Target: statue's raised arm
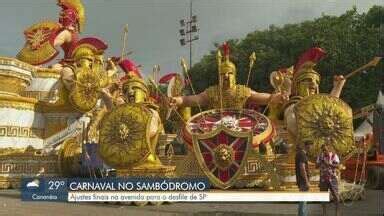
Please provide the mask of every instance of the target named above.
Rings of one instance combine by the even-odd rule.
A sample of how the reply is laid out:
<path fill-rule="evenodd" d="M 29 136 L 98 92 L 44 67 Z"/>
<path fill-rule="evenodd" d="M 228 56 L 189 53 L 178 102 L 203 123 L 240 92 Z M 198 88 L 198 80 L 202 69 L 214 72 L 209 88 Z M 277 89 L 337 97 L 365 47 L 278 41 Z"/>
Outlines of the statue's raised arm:
<path fill-rule="evenodd" d="M 261 93 L 254 91 L 245 85 L 237 84 L 236 79 L 237 70 L 235 64 L 230 61 L 229 45 L 225 43 L 223 46 L 224 57 L 219 50 L 217 54 L 218 72 L 218 85 L 214 85 L 207 88 L 206 90 L 199 94 L 179 97 L 175 97 L 171 99 L 171 104 L 179 106 L 203 106 L 209 109 L 221 109 L 226 108 L 239 109 L 243 109 L 247 102 L 253 102 L 262 105 L 266 105 L 270 102 L 274 103 L 274 102 L 278 103 L 282 101 L 282 97 L 280 93 L 275 94 Z"/>

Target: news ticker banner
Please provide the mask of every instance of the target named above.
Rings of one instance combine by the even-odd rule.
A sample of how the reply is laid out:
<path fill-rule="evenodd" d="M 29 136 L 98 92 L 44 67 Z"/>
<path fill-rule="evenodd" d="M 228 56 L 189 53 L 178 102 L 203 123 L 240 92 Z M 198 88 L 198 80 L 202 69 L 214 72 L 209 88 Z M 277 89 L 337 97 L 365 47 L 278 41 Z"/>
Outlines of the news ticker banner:
<path fill-rule="evenodd" d="M 250 190 L 220 190 L 210 189 L 210 185 L 208 180 L 204 178 L 185 179 L 183 178 L 105 178 L 99 179 L 77 178 L 23 178 L 21 184 L 21 199 L 24 201 L 55 201 L 78 202 L 137 202 L 141 201 L 160 202 L 295 202 L 300 201 L 329 202 L 329 192 L 266 192 Z"/>

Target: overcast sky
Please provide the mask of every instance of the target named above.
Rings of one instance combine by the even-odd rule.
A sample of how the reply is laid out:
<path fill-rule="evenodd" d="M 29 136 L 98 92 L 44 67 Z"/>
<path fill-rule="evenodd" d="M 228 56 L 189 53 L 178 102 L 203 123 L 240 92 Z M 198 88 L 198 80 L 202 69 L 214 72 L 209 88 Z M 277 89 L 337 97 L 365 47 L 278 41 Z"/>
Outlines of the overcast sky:
<path fill-rule="evenodd" d="M 108 55 L 120 55 L 122 47 L 121 38 L 124 24 L 128 24 L 129 28 L 128 39 L 128 50 L 135 52 L 130 57 L 138 63 L 143 65 L 142 72 L 148 74 L 156 63 L 160 65 L 162 74 L 172 71 L 180 71 L 179 60 L 182 56 L 188 59 L 189 51 L 187 47 L 181 47 L 179 43 L 179 20 L 189 15 L 189 0 L 83 0 L 87 18 L 87 22 L 82 36 L 97 36 L 105 40 L 109 44 Z M 365 12 L 374 5 L 384 4 L 382 0 L 259 0 L 193 0 L 193 11 L 198 17 L 199 32 L 200 40 L 194 42 L 193 51 L 193 61 L 195 62 L 214 48 L 214 42 L 222 42 L 231 38 L 242 38 L 251 31 L 265 29 L 272 24 L 279 26 L 289 23 L 295 23 L 316 18 L 323 14 L 330 15 L 339 15 L 356 5 L 359 12 Z M 59 9 L 56 5 L 56 0 L 0 0 L 0 56 L 15 56 L 24 44 L 23 30 L 32 24 L 44 19 L 57 20 Z"/>

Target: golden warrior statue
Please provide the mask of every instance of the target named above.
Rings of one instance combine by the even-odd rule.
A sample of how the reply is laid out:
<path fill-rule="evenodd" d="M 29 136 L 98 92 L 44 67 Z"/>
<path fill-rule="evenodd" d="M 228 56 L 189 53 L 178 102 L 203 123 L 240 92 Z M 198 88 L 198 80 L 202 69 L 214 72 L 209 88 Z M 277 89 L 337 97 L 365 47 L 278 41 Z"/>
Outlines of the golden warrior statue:
<path fill-rule="evenodd" d="M 114 89 L 113 92 L 107 88 L 103 89 L 103 96 L 108 112 L 103 119 L 100 126 L 100 154 L 108 165 L 117 168 L 122 169 L 145 166 L 155 167 L 162 166 L 155 153 L 155 150 L 159 135 L 164 132 L 161 120 L 158 111 L 158 107 L 149 100 L 149 91 L 145 82 L 142 78 L 138 70 L 129 70 L 136 68 L 128 66 L 133 62 L 124 59 L 119 65 L 120 65 L 127 75 L 121 79 L 120 89 Z"/>
<path fill-rule="evenodd" d="M 181 106 L 195 106 L 199 105 L 208 107 L 210 109 L 232 108 L 237 109 L 243 109 L 248 100 L 261 105 L 266 105 L 269 103 L 278 103 L 282 101 L 282 96 L 280 93 L 274 94 L 256 92 L 246 86 L 242 85 L 236 83 L 236 67 L 230 60 L 229 51 L 229 47 L 226 43 L 223 45 L 224 53 L 224 59 L 222 62 L 222 57 L 219 50 L 217 55 L 219 78 L 219 84 L 208 88 L 200 94 L 187 96 L 174 97 L 170 100 L 172 105 Z"/>
<path fill-rule="evenodd" d="M 296 135 L 296 129 L 297 131 L 296 120 L 294 110 L 295 104 L 305 97 L 317 94 L 319 94 L 320 74 L 313 69 L 319 61 L 325 56 L 325 51 L 319 47 L 315 47 L 308 50 L 300 56 L 300 57 L 294 68 L 292 87 L 292 94 L 289 102 L 285 106 L 284 117 L 289 132 L 293 139 Z M 329 95 L 338 98 L 340 95 L 343 87 L 345 83 L 345 79 L 342 75 L 334 77 L 333 88 Z"/>
<path fill-rule="evenodd" d="M 314 144 L 314 146 L 309 154 L 313 158 L 320 150 L 320 146 L 326 143 L 332 146 L 342 158 L 350 152 L 353 145 L 353 135 L 352 112 L 350 107 L 346 103 L 339 99 L 341 92 L 346 80 L 343 75 L 334 76 L 333 87 L 332 91 L 328 94 L 319 94 L 320 74 L 314 70 L 314 66 L 325 56 L 325 51 L 318 47 L 314 47 L 302 54 L 294 68 L 292 87 L 292 95 L 289 102 L 285 106 L 284 115 L 284 119 L 288 132 L 288 142 L 299 146 L 307 140 L 311 140 Z"/>
<path fill-rule="evenodd" d="M 53 68 L 60 69 L 63 63 L 70 61 L 69 51 L 79 39 L 79 33 L 83 31 L 85 22 L 85 16 L 84 7 L 81 0 L 58 0 L 57 4 L 61 9 L 58 22 L 56 21 L 43 21 L 33 25 L 24 31 L 26 42 L 22 50 L 18 53 L 17 58 L 22 61 L 35 65 L 41 65 L 47 63 L 56 57 L 59 53 L 56 47 L 61 47 L 64 52 L 64 57 L 59 64 L 54 65 Z"/>

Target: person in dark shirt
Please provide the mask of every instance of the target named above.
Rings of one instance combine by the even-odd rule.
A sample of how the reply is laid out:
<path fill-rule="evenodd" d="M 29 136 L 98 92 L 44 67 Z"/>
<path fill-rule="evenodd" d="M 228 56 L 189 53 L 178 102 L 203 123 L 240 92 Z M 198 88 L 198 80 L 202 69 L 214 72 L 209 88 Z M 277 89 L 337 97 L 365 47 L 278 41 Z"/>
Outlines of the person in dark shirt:
<path fill-rule="evenodd" d="M 305 141 L 302 145 L 298 145 L 295 160 L 295 165 L 296 183 L 300 191 L 309 191 L 310 183 L 309 178 L 309 174 L 308 161 L 307 152 L 311 149 L 309 148 L 313 145 L 313 141 Z M 298 214 L 299 216 L 303 216 L 307 215 L 306 206 L 306 202 L 300 202 L 299 205 Z"/>

